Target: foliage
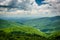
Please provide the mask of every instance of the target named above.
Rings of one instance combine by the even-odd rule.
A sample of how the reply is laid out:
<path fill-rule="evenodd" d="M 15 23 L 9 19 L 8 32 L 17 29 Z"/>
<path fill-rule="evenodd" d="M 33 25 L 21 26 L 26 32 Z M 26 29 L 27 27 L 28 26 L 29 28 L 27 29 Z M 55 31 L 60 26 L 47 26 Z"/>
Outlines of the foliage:
<path fill-rule="evenodd" d="M 51 33 L 51 35 L 48 35 L 43 32 L 42 32 L 39 30 L 31 26 L 28 26 L 28 25 L 22 25 L 22 24 L 19 24 L 15 22 L 6 21 L 6 20 L 0 20 L 0 40 L 60 40 L 60 31 L 57 30 L 55 30 L 57 32 Z M 60 27 L 60 25 L 59 25 L 60 21 L 56 21 L 53 24 L 50 24 L 54 26 L 54 25 L 56 26 L 59 25 L 58 27 Z M 53 24 L 55 24 L 53 25 Z"/>
<path fill-rule="evenodd" d="M 19 31 L 15 31 L 7 33 L 2 30 L 0 30 L 0 40 L 46 40 L 48 39 L 44 37 L 36 34 L 30 34 L 23 32 Z"/>
<path fill-rule="evenodd" d="M 52 33 L 48 38 L 51 40 L 60 40 L 60 31 L 56 31 Z"/>

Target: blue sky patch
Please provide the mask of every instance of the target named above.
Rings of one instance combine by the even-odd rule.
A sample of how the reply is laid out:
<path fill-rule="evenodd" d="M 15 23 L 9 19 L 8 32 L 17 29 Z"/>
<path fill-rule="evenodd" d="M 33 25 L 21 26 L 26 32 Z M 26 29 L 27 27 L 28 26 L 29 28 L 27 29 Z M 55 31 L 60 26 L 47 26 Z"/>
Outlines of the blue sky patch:
<path fill-rule="evenodd" d="M 45 0 L 35 0 L 35 2 L 39 5 L 44 4 L 41 2 Z"/>

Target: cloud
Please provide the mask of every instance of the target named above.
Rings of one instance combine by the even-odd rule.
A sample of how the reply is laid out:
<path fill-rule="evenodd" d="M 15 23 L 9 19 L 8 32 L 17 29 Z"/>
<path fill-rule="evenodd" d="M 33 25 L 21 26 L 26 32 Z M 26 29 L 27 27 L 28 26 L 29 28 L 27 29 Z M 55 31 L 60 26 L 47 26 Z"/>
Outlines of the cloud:
<path fill-rule="evenodd" d="M 60 0 L 47 0 L 49 1 L 46 0 L 46 3 L 47 1 L 49 6 L 46 8 L 48 9 L 52 12 L 51 13 L 55 14 L 58 15 L 56 14 L 60 15 Z"/>
<path fill-rule="evenodd" d="M 14 8 L 10 9 L 10 12 L 4 12 L 0 12 L 0 16 L 3 17 L 7 17 L 9 18 L 12 17 L 10 18 L 14 17 L 12 18 L 17 17 L 17 18 L 24 17 L 29 17 L 33 18 L 44 17 L 49 17 L 56 16 L 60 16 L 60 0 L 46 0 L 41 2 L 43 3 L 47 3 L 45 4 L 41 4 L 40 6 L 34 1 L 36 0 L 17 0 L 19 1 L 14 4 L 15 5 L 10 5 L 17 8 Z M 9 6 L 11 2 L 10 0 L 9 4 Z M 6 11 L 8 9 L 4 10 Z M 16 11 L 13 11 L 14 10 Z"/>
<path fill-rule="evenodd" d="M 0 0 L 0 2 L 6 1 L 4 0 Z"/>
<path fill-rule="evenodd" d="M 21 10 L 31 10 L 31 3 L 33 0 L 7 0 L 1 3 L 0 3 L 0 5 L 3 5 L 6 6 L 8 9 L 16 8 Z M 3 8 L 5 8 L 2 6 Z M 31 1 L 31 2 L 30 2 Z M 0 7 L 1 7 L 1 6 Z"/>
<path fill-rule="evenodd" d="M 42 2 L 46 3 L 48 4 L 43 4 L 39 6 L 38 5 L 37 6 L 35 2 L 34 6 L 35 4 L 35 10 L 36 8 L 39 12 L 36 14 L 40 13 L 41 14 L 45 14 L 45 17 L 48 13 L 50 17 L 51 16 L 56 16 L 60 15 L 60 1 L 58 0 L 46 0 Z"/>
<path fill-rule="evenodd" d="M 8 3 L 12 0 L 1 0 L 0 3 L 0 5 L 8 5 Z"/>

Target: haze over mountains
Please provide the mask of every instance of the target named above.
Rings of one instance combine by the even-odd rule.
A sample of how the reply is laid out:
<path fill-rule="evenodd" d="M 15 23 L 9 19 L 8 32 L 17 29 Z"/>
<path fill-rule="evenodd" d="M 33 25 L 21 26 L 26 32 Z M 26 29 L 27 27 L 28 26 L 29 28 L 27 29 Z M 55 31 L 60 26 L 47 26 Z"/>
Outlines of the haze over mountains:
<path fill-rule="evenodd" d="M 41 18 L 30 20 L 24 23 L 26 25 L 32 26 L 37 28 L 45 32 L 49 32 L 59 30 L 60 28 L 60 16 L 55 16 L 57 17 L 49 17 Z"/>
<path fill-rule="evenodd" d="M 60 40 L 60 0 L 0 0 L 0 40 Z"/>
<path fill-rule="evenodd" d="M 53 17 L 46 17 L 33 19 L 23 18 L 21 20 L 19 19 L 8 19 L 8 22 L 9 21 L 13 21 L 19 24 L 29 26 L 36 28 L 46 33 L 51 33 L 51 32 L 60 30 L 60 16 L 57 16 Z M 7 19 L 3 19 L 6 20 L 7 20 Z"/>

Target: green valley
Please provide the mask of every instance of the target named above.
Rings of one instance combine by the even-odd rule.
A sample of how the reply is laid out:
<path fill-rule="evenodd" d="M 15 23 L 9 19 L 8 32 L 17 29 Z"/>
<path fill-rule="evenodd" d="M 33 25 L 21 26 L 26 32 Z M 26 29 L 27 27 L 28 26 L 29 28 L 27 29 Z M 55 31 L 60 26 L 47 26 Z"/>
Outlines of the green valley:
<path fill-rule="evenodd" d="M 60 30 L 59 32 L 60 28 L 60 18 L 56 17 L 52 17 L 54 18 L 46 18 L 36 19 L 25 21 L 24 23 L 20 23 L 20 21 L 18 24 L 18 22 L 6 20 L 0 19 L 0 40 L 60 40 Z M 46 32 L 48 29 L 48 33 Z"/>

